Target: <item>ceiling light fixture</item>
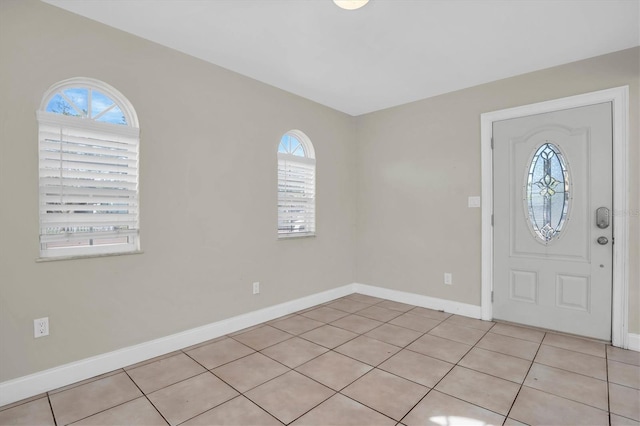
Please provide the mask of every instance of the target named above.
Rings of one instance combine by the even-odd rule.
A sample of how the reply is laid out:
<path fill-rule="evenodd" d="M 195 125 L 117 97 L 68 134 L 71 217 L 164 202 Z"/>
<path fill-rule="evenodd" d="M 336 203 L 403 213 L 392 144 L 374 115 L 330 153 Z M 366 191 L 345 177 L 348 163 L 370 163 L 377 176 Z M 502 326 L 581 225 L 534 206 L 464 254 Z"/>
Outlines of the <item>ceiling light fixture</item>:
<path fill-rule="evenodd" d="M 367 4 L 369 0 L 333 0 L 336 5 L 342 9 L 351 10 L 359 9 Z"/>

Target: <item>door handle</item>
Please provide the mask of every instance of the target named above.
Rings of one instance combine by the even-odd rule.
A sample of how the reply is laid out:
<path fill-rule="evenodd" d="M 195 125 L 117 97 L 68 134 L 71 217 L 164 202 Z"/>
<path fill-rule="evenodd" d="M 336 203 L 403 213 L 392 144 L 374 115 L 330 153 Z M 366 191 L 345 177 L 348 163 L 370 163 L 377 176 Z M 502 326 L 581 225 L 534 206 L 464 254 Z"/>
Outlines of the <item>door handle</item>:
<path fill-rule="evenodd" d="M 596 210 L 596 226 L 601 229 L 605 229 L 609 227 L 610 222 L 609 213 L 609 209 L 606 207 L 601 207 Z"/>
<path fill-rule="evenodd" d="M 602 236 L 597 239 L 598 244 L 602 245 L 606 245 L 608 242 L 608 238 L 603 236 Z"/>

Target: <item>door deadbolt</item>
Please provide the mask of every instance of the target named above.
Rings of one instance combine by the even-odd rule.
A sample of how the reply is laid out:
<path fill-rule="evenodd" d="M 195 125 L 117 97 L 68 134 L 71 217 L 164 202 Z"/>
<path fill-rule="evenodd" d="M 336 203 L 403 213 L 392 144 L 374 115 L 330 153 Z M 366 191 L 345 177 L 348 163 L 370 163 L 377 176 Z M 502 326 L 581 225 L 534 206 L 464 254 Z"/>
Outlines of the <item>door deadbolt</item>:
<path fill-rule="evenodd" d="M 596 210 L 596 226 L 601 229 L 605 229 L 609 227 L 610 222 L 610 218 L 609 209 L 606 207 L 601 207 Z"/>
<path fill-rule="evenodd" d="M 602 245 L 606 245 L 608 242 L 608 238 L 603 236 L 602 236 L 597 239 L 598 244 Z"/>

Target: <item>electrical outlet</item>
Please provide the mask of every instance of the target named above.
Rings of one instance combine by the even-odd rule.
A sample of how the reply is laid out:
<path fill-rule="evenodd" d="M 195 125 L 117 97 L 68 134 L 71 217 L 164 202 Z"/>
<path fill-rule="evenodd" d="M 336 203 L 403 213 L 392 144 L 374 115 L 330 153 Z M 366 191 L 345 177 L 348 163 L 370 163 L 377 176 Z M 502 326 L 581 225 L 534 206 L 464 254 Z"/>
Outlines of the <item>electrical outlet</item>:
<path fill-rule="evenodd" d="M 45 336 L 49 335 L 49 321 L 48 317 L 44 317 L 46 318 L 35 319 L 34 322 L 34 338 L 44 337 Z"/>
<path fill-rule="evenodd" d="M 260 283 L 258 282 L 254 282 L 253 285 L 253 294 L 259 294 L 260 292 Z"/>
<path fill-rule="evenodd" d="M 444 284 L 448 285 L 452 285 L 452 274 L 450 273 L 444 273 Z"/>

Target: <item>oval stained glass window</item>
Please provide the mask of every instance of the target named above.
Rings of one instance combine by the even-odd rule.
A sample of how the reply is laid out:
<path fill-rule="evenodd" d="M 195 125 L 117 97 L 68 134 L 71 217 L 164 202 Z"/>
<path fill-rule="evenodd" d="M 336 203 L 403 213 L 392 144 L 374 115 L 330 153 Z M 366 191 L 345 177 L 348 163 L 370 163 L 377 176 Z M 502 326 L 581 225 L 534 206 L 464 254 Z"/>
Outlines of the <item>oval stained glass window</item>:
<path fill-rule="evenodd" d="M 542 242 L 547 243 L 559 235 L 563 226 L 566 222 L 569 205 L 570 188 L 569 183 L 569 175 L 564 157 L 554 144 L 546 142 L 538 148 L 532 158 L 527 176 L 526 193 L 527 210 L 529 222 L 535 234 Z"/>

